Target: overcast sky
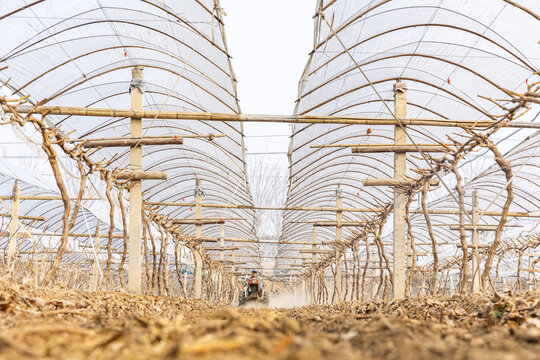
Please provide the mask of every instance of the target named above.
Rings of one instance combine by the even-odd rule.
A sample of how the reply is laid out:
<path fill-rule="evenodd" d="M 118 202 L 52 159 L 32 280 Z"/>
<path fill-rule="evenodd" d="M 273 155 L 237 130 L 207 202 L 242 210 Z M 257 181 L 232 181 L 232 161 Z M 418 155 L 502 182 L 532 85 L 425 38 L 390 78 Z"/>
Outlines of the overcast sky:
<path fill-rule="evenodd" d="M 312 47 L 313 29 L 313 16 L 317 0 L 221 0 L 221 5 L 227 14 L 225 18 L 225 31 L 234 69 L 238 80 L 238 92 L 242 113 L 292 114 L 297 96 L 297 86 Z M 285 124 L 248 124 L 245 128 L 247 153 L 287 152 L 290 132 L 290 126 Z M 258 159 L 270 162 L 278 161 L 286 164 L 286 155 L 248 155 L 248 163 Z M 262 135 L 282 135 L 263 138 Z"/>

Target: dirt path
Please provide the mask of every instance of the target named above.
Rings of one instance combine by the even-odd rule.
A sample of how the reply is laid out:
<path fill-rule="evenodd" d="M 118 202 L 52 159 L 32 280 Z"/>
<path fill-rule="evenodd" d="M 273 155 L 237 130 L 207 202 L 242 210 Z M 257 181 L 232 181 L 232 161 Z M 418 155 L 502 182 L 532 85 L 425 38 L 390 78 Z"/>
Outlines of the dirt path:
<path fill-rule="evenodd" d="M 540 297 L 531 294 L 518 297 L 501 298 L 483 297 L 457 297 L 433 300 L 415 300 L 334 306 L 315 306 L 292 309 L 241 309 L 202 302 L 151 296 L 131 296 L 121 293 L 85 293 L 54 289 L 43 290 L 0 282 L 0 359 L 36 358 L 73 359 L 143 359 L 156 358 L 179 359 L 347 359 L 540 359 Z"/>

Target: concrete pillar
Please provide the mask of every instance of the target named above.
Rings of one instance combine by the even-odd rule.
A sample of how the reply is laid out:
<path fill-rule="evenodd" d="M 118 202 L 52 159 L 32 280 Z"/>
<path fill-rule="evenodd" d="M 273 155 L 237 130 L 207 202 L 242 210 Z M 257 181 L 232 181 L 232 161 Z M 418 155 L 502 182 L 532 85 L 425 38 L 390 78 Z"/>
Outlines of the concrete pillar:
<path fill-rule="evenodd" d="M 340 245 L 342 238 L 342 228 L 341 224 L 342 218 L 342 211 L 339 210 L 342 208 L 342 201 L 343 199 L 341 185 L 338 186 L 336 193 L 336 206 L 338 209 L 336 212 L 336 237 L 337 247 L 335 255 L 336 257 L 336 262 L 335 279 L 334 277 L 336 292 L 335 300 L 338 304 L 342 299 L 342 268 L 341 263 L 342 251 Z"/>
<path fill-rule="evenodd" d="M 8 254 L 8 258 L 9 270 L 12 275 L 14 271 L 14 266 L 15 258 L 17 247 L 17 241 L 19 229 L 19 218 L 20 196 L 20 189 L 18 185 L 18 181 L 16 179 L 13 189 L 12 194 L 11 215 L 9 225 L 9 233 Z"/>
<path fill-rule="evenodd" d="M 397 187 L 394 187 L 394 217 L 393 240 L 393 299 L 405 298 L 406 264 L 406 224 L 405 219 L 406 194 Z M 405 83 L 397 82 L 394 87 L 394 93 L 395 99 L 394 103 L 395 109 L 395 116 L 399 119 L 406 119 L 406 93 L 407 89 Z M 394 178 L 399 181 L 404 179 L 406 174 L 406 153 L 394 153 Z M 400 125 L 396 125 L 394 129 L 394 144 L 399 145 L 406 144 L 406 129 Z"/>
<path fill-rule="evenodd" d="M 195 246 L 196 251 L 193 252 L 195 266 L 194 277 L 194 298 L 199 299 L 202 297 L 202 287 L 203 265 L 202 258 L 200 252 L 200 244 Z M 202 202 L 201 181 L 198 177 L 196 180 L 196 195 L 195 193 L 196 209 L 195 216 L 196 220 L 202 220 Z M 200 223 L 196 225 L 196 238 L 202 237 L 202 226 Z"/>
<path fill-rule="evenodd" d="M 479 223 L 479 196 L 478 191 L 476 188 L 473 192 L 473 200 L 472 223 L 473 227 L 472 234 L 472 252 L 473 250 L 472 259 L 472 271 L 473 275 L 472 282 L 472 293 L 479 293 L 481 289 L 481 279 L 479 265 L 480 257 L 478 248 L 479 242 L 479 233 L 476 227 Z"/>
<path fill-rule="evenodd" d="M 128 283 L 128 292 L 136 294 L 141 294 L 141 265 L 142 261 L 141 246 L 141 237 L 142 229 L 141 225 L 142 203 L 142 185 L 140 180 L 133 180 L 130 189 L 129 212 L 129 230 Z M 137 66 L 132 69 L 132 83 L 130 87 L 131 97 L 131 109 L 136 110 L 142 110 L 143 93 L 142 90 L 142 77 L 143 67 Z M 130 171 L 142 171 L 142 145 L 130 147 Z M 131 136 L 136 137 L 142 136 L 142 118 L 131 118 Z"/>

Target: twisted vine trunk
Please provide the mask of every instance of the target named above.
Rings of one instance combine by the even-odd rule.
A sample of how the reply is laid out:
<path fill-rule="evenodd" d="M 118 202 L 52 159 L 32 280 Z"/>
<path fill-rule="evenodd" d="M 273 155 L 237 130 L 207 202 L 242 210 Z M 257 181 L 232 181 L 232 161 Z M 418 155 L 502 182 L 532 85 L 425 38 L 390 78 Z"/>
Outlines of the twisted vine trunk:
<path fill-rule="evenodd" d="M 506 160 L 492 141 L 487 136 L 479 134 L 477 136 L 483 140 L 486 147 L 488 147 L 493 154 L 495 162 L 499 165 L 500 169 L 504 172 L 506 180 L 506 187 L 507 197 L 502 209 L 502 214 L 495 233 L 494 241 L 489 249 L 487 258 L 485 262 L 484 273 L 483 271 L 481 279 L 482 285 L 482 290 L 486 292 L 488 280 L 492 267 L 493 262 L 498 246 L 500 245 L 502 233 L 508 217 L 509 208 L 514 199 L 513 186 L 513 174 L 510 162 Z"/>
<path fill-rule="evenodd" d="M 78 195 L 72 213 L 69 194 L 66 188 L 58 165 L 56 152 L 50 142 L 48 133 L 45 129 L 42 134 L 43 138 L 42 147 L 47 155 L 57 184 L 59 188 L 64 206 L 64 209 L 62 218 L 63 228 L 57 253 L 51 266 L 45 275 L 41 285 L 45 286 L 51 283 L 57 276 L 58 270 L 67 249 L 67 242 L 70 231 L 75 223 L 85 189 L 87 175 L 82 165 L 78 162 L 78 167 L 81 177 Z M 69 217 L 71 212 L 71 219 Z"/>
<path fill-rule="evenodd" d="M 413 194 L 409 194 L 409 196 L 405 208 L 406 213 L 405 214 L 405 219 L 407 226 L 407 231 L 410 247 L 412 251 L 412 264 L 411 268 L 409 272 L 409 276 L 407 290 L 408 296 L 412 296 L 414 279 L 415 274 L 416 270 L 416 256 L 417 256 L 413 233 L 412 232 L 412 227 L 410 219 L 410 206 L 412 202 L 413 198 Z"/>
<path fill-rule="evenodd" d="M 180 243 L 179 239 L 175 239 L 175 263 L 177 276 L 183 296 L 187 299 L 187 293 L 182 279 L 181 266 L 182 266 L 181 259 L 181 248 L 179 247 Z"/>
<path fill-rule="evenodd" d="M 365 280 L 369 264 L 370 259 L 369 242 L 369 236 L 366 235 L 365 239 L 366 249 L 366 260 L 365 264 L 363 268 L 362 277 L 361 287 L 362 287 L 361 297 L 361 301 L 364 302 L 365 296 Z"/>
<path fill-rule="evenodd" d="M 123 200 L 123 195 L 124 187 L 121 187 L 118 192 L 118 199 L 121 212 L 123 229 L 123 245 L 122 256 L 121 261 L 119 267 L 119 275 L 121 286 L 125 285 L 123 280 L 124 278 L 125 269 L 124 268 L 127 257 L 128 235 L 127 224 L 127 220 L 125 208 Z"/>
<path fill-rule="evenodd" d="M 457 165 L 457 161 L 455 161 L 452 166 L 452 170 L 455 175 L 456 179 L 456 189 L 458 193 L 458 198 L 460 207 L 459 212 L 459 223 L 460 241 L 462 248 L 462 261 L 460 269 L 460 293 L 465 294 L 468 292 L 468 282 L 469 278 L 468 269 L 468 250 L 466 241 L 465 226 L 465 215 L 464 211 L 465 203 L 465 193 L 463 189 L 462 184 L 463 180 L 459 172 Z"/>
<path fill-rule="evenodd" d="M 108 281 L 111 269 L 112 257 L 112 247 L 111 249 L 113 239 L 114 223 L 115 225 L 114 216 L 114 202 L 112 198 L 111 192 L 112 188 L 112 176 L 110 173 L 106 173 L 105 182 L 106 180 L 106 196 L 109 203 L 110 208 L 109 215 L 109 221 L 110 221 L 108 234 L 107 251 L 107 257 L 105 277 L 106 281 Z"/>
<path fill-rule="evenodd" d="M 435 295 L 437 291 L 438 279 L 438 271 L 439 263 L 437 247 L 437 242 L 436 238 L 434 234 L 430 216 L 428 212 L 427 201 L 428 182 L 425 182 L 422 191 L 421 200 L 421 204 L 429 235 L 432 245 L 433 267 L 431 290 L 432 295 Z"/>

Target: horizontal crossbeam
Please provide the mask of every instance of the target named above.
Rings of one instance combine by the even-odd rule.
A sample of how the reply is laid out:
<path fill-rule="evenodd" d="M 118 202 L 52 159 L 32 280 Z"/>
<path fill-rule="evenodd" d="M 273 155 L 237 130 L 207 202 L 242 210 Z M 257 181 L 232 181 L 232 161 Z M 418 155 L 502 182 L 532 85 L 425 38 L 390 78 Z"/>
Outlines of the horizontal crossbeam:
<path fill-rule="evenodd" d="M 288 115 L 244 114 L 225 114 L 221 113 L 144 110 L 93 108 L 89 108 L 58 106 L 41 106 L 21 105 L 14 110 L 21 114 L 30 113 L 35 113 L 43 115 L 52 115 L 100 117 L 136 118 L 179 120 L 185 121 L 190 120 L 231 122 L 291 123 L 320 124 L 378 125 L 385 125 L 394 126 L 402 124 L 407 126 L 467 127 L 478 128 L 486 128 L 499 123 L 492 120 L 456 120 L 432 118 L 414 119 L 406 119 L 367 117 L 336 116 Z M 540 129 L 540 123 L 511 121 L 505 127 Z M 12 112 L 8 106 L 3 105 L 3 110 L 7 113 Z"/>
<path fill-rule="evenodd" d="M 138 180 L 167 180 L 168 176 L 166 172 L 144 171 L 125 171 L 117 174 L 116 177 L 117 179 Z"/>

